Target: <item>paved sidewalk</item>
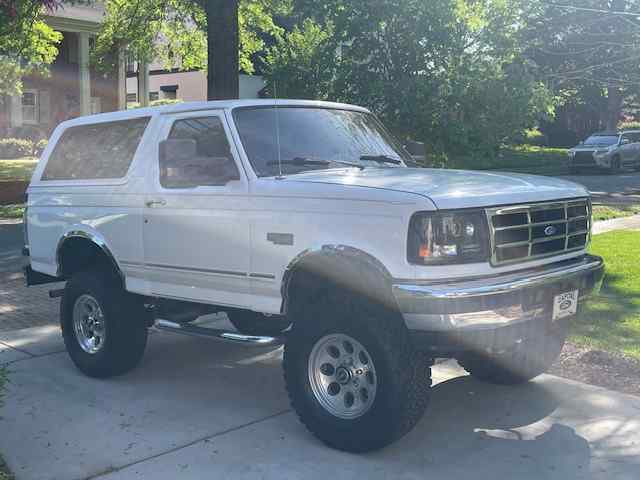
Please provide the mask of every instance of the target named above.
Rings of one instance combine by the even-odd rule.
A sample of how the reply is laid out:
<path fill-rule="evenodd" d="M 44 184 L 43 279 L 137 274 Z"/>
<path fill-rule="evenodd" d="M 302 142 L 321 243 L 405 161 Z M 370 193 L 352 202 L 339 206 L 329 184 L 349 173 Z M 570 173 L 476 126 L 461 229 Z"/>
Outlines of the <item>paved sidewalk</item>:
<path fill-rule="evenodd" d="M 633 215 L 633 216 L 609 220 L 594 222 L 593 227 L 593 234 L 597 234 L 604 233 L 615 230 L 636 230 L 640 229 L 640 215 Z"/>
<path fill-rule="evenodd" d="M 101 381 L 81 376 L 64 352 L 57 328 L 45 327 L 0 334 L 1 345 L 12 352 L 10 380 L 0 423 L 0 450 L 18 479 L 147 479 L 162 480 L 215 478 L 370 479 L 402 478 L 483 479 L 510 478 L 538 480 L 548 479 L 637 480 L 640 469 L 640 399 L 548 375 L 521 387 L 499 387 L 480 383 L 465 375 L 452 361 L 436 366 L 432 406 L 414 431 L 387 449 L 366 455 L 352 455 L 328 449 L 307 432 L 289 408 L 282 381 L 280 349 L 248 349 L 203 339 L 154 333 L 140 368 L 122 377 Z"/>

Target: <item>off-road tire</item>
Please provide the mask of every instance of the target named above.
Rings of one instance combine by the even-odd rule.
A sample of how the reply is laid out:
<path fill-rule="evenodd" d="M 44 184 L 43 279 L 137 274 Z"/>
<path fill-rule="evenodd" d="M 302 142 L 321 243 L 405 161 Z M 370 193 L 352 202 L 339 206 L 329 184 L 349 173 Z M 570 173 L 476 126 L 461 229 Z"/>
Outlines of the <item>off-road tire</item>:
<path fill-rule="evenodd" d="M 510 351 L 495 355 L 475 353 L 466 355 L 458 359 L 458 363 L 469 373 L 474 377 L 490 383 L 506 385 L 513 385 L 525 383 L 547 371 L 557 358 L 561 352 L 568 334 L 568 321 L 560 320 L 546 330 L 542 331 L 538 334 L 524 340 Z"/>
<path fill-rule="evenodd" d="M 412 349 L 408 331 L 400 319 L 372 301 L 334 287 L 320 292 L 315 292 L 312 298 L 301 299 L 293 304 L 290 309 L 294 322 L 285 345 L 283 366 L 286 386 L 292 407 L 308 430 L 330 447 L 345 451 L 357 453 L 371 451 L 387 446 L 410 431 L 422 417 L 429 403 L 432 360 Z M 316 342 L 327 335 L 336 333 L 346 334 L 361 343 L 371 355 L 378 379 L 378 388 L 372 405 L 362 416 L 352 419 L 339 418 L 323 408 L 314 395 L 309 380 L 309 356 Z"/>
<path fill-rule="evenodd" d="M 74 274 L 67 282 L 60 306 L 60 318 L 63 337 L 66 348 L 72 360 L 79 370 L 91 377 L 104 378 L 123 374 L 131 370 L 141 361 L 146 345 L 147 339 L 149 315 L 140 299 L 124 290 L 119 279 L 108 267 L 102 268 L 96 268 Z M 89 294 L 97 300 L 103 313 L 107 334 L 103 347 L 96 353 L 88 353 L 81 348 L 73 327 L 73 311 L 76 300 L 83 294 Z"/>
<path fill-rule="evenodd" d="M 257 336 L 278 336 L 288 327 L 290 323 L 285 316 L 279 315 L 268 316 L 260 313 L 246 310 L 232 310 L 227 312 L 227 316 L 233 325 L 241 334 Z"/>

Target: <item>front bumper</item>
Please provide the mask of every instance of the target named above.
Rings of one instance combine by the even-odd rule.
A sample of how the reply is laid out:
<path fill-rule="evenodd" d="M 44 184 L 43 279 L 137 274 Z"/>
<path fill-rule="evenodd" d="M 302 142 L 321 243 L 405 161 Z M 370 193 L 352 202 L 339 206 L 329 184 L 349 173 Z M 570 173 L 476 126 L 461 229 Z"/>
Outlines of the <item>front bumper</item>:
<path fill-rule="evenodd" d="M 509 273 L 470 279 L 432 282 L 396 282 L 393 286 L 393 292 L 408 329 L 413 331 L 470 333 L 482 330 L 493 330 L 543 318 L 550 318 L 553 295 L 578 289 L 580 300 L 599 289 L 604 275 L 604 263 L 600 257 L 585 255 L 578 258 L 547 265 L 543 267 L 526 269 Z"/>

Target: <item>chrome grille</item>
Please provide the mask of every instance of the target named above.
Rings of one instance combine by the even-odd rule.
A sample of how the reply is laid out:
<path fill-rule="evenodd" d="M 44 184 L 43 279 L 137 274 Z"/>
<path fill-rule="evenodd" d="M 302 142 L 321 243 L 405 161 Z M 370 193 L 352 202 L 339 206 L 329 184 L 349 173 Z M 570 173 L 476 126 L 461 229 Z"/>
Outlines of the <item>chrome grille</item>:
<path fill-rule="evenodd" d="M 491 208 L 486 210 L 489 224 L 492 256 L 492 264 L 497 265 L 519 262 L 561 254 L 585 248 L 590 238 L 591 226 L 591 205 L 588 199 L 561 201 Z"/>

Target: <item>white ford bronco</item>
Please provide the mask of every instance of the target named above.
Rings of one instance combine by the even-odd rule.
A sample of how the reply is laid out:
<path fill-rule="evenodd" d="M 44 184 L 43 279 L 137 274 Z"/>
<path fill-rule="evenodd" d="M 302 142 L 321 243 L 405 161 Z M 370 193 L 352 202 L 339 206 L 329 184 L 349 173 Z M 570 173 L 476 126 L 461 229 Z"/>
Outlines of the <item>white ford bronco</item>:
<path fill-rule="evenodd" d="M 433 358 L 455 358 L 475 378 L 508 385 L 527 381 L 545 371 L 560 352 L 567 334 L 567 323 L 585 297 L 599 286 L 604 270 L 602 259 L 586 253 L 592 225 L 589 193 L 579 185 L 558 179 L 524 175 L 407 167 L 411 157 L 370 112 L 357 106 L 309 101 L 255 100 L 192 103 L 88 116 L 64 122 L 55 130 L 34 174 L 27 193 L 25 271 L 28 285 L 65 281 L 66 287 L 49 292 L 61 298 L 60 320 L 66 348 L 75 365 L 90 377 L 106 377 L 125 373 L 136 366 L 144 353 L 149 327 L 261 347 L 284 344 L 284 374 L 291 403 L 305 426 L 330 446 L 358 453 L 383 447 L 412 429 L 428 406 Z M 208 327 L 201 317 L 224 311 L 235 328 Z"/>

